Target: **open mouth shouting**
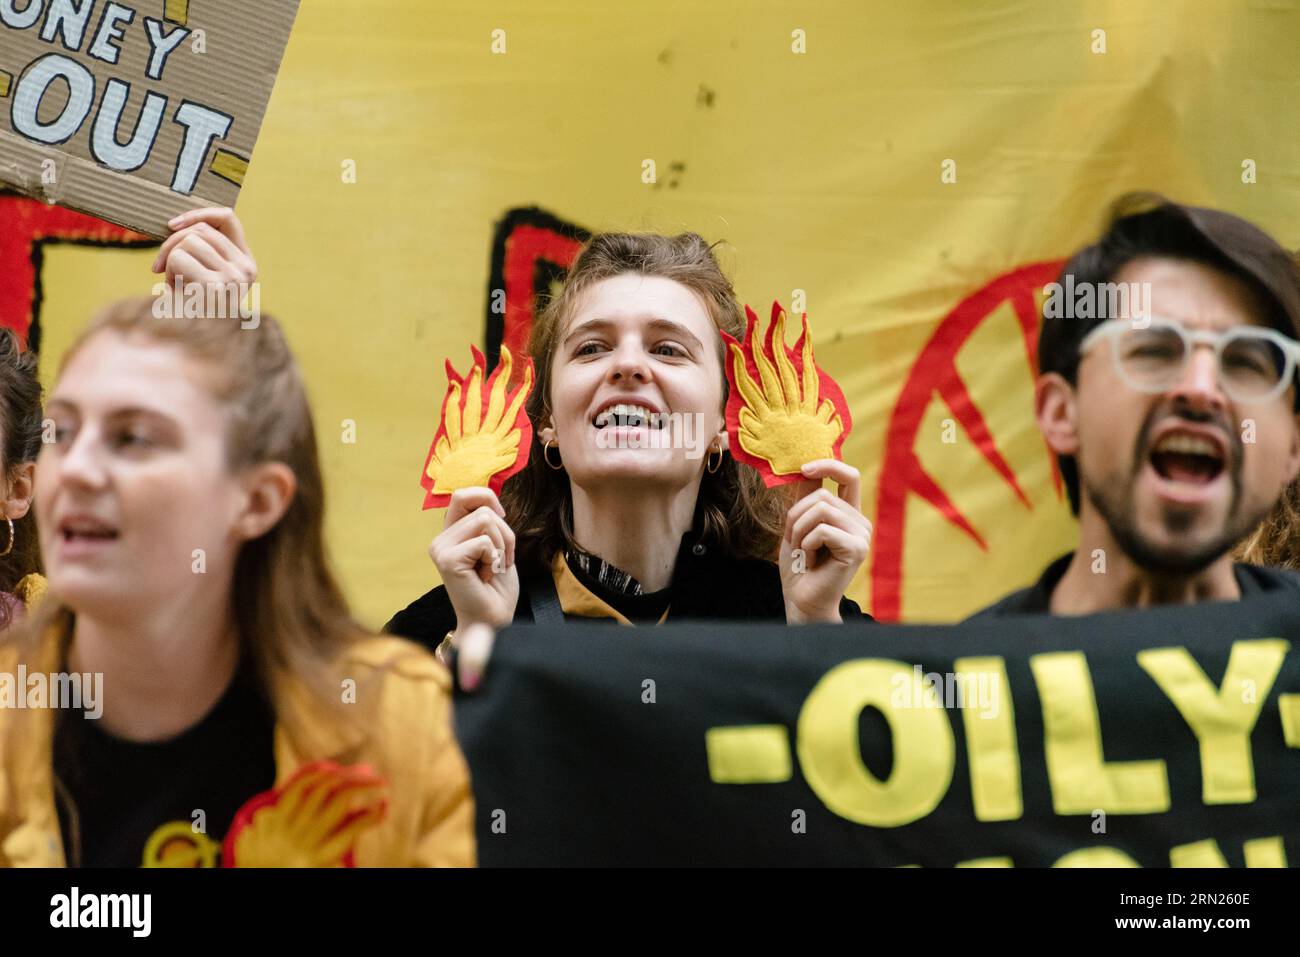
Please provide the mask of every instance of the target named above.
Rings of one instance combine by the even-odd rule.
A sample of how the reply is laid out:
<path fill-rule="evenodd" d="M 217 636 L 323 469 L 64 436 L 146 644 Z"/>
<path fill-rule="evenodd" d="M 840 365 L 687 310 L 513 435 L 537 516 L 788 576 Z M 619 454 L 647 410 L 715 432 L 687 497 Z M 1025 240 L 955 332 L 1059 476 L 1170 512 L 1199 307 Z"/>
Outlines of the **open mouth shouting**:
<path fill-rule="evenodd" d="M 1229 462 L 1228 446 L 1220 431 L 1180 423 L 1159 430 L 1150 443 L 1147 461 L 1157 481 L 1157 492 L 1164 498 L 1181 504 L 1195 504 L 1206 501 L 1213 496 L 1226 476 Z"/>

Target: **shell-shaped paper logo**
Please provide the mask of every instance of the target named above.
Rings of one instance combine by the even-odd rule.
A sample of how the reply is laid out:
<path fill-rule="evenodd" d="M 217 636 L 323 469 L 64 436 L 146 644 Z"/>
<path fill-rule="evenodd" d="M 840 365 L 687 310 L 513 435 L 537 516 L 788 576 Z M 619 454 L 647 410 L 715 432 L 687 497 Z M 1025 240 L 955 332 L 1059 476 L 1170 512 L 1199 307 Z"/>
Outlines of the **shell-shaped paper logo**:
<path fill-rule="evenodd" d="M 725 413 L 731 452 L 736 459 L 757 468 L 768 487 L 799 481 L 803 464 L 818 459 L 842 459 L 842 445 L 853 423 L 841 389 L 815 362 L 806 313 L 802 315 L 802 332 L 792 351 L 784 340 L 786 313 L 776 301 L 760 348 L 757 315 L 746 305 L 747 326 L 744 344 L 722 332 L 728 351 L 726 373 L 730 389 Z"/>
<path fill-rule="evenodd" d="M 254 796 L 239 809 L 226 836 L 221 853 L 222 867 L 353 867 L 355 846 L 362 833 L 380 823 L 387 811 L 387 788 L 383 779 L 365 765 L 341 766 L 329 761 L 320 761 L 300 767 L 281 787 Z"/>
<path fill-rule="evenodd" d="M 423 509 L 449 506 L 452 493 L 460 488 L 486 486 L 499 495 L 504 482 L 526 466 L 534 433 L 524 405 L 535 381 L 532 359 L 524 356 L 522 382 L 508 392 L 514 360 L 510 350 L 502 344 L 500 362 L 487 379 L 484 355 L 471 345 L 473 363 L 467 376 L 461 377 L 447 359 L 448 390 L 443 402 L 439 426 L 426 459 L 421 482 L 426 491 Z"/>

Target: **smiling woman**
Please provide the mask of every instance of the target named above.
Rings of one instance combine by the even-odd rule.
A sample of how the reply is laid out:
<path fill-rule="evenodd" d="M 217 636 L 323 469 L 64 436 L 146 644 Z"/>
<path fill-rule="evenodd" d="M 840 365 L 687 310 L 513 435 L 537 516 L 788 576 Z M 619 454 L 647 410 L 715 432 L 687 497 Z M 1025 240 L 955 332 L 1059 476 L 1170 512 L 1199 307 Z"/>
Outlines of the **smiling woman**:
<path fill-rule="evenodd" d="M 501 626 L 512 621 L 614 620 L 628 624 L 687 619 L 776 619 L 794 623 L 866 620 L 843 592 L 867 553 L 871 525 L 861 513 L 859 471 L 833 459 L 807 463 L 796 485 L 768 490 L 755 470 L 728 455 L 723 331 L 743 339 L 745 324 L 731 285 L 704 239 L 690 232 L 674 236 L 609 233 L 595 236 L 581 249 L 564 284 L 533 326 L 528 350 L 538 374 L 526 408 L 535 429 L 528 466 L 505 484 L 500 499 L 484 487 L 454 493 L 443 529 L 429 549 L 444 582 L 392 618 L 386 629 L 437 648 L 455 643 L 455 630 L 477 625 Z M 836 494 L 820 487 L 826 477 L 839 485 Z"/>

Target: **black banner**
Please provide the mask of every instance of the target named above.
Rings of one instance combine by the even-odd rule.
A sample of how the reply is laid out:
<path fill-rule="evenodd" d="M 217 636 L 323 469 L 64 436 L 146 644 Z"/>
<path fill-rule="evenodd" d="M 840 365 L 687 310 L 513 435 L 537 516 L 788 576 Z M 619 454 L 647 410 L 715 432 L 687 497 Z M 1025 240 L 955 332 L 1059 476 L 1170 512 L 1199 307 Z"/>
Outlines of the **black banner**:
<path fill-rule="evenodd" d="M 510 628 L 500 633 L 480 691 L 457 697 L 457 728 L 472 771 L 481 865 L 735 865 L 1272 867 L 1300 861 L 1300 607 L 1290 595 L 1237 602 L 1073 618 L 996 619 L 953 626 L 784 626 L 705 623 L 632 630 L 618 625 Z"/>

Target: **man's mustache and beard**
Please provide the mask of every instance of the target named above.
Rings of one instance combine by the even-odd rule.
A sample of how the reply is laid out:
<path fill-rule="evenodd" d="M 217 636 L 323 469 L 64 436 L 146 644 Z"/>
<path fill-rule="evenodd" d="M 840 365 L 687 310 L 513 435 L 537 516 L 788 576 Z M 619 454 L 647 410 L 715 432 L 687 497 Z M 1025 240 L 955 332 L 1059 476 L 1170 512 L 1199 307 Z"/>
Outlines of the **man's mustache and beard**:
<path fill-rule="evenodd" d="M 1089 500 L 1103 518 L 1121 550 L 1138 566 L 1152 573 L 1169 576 L 1189 576 L 1200 572 L 1230 550 L 1259 524 L 1270 508 L 1266 505 L 1243 511 L 1243 492 L 1241 476 L 1243 454 L 1241 438 L 1225 417 L 1186 409 L 1155 409 L 1148 415 L 1136 439 L 1131 468 L 1127 476 L 1112 475 L 1099 485 L 1080 479 Z M 1231 495 L 1220 533 L 1200 545 L 1161 547 L 1144 538 L 1138 528 L 1134 488 L 1142 470 L 1150 460 L 1149 438 L 1153 430 L 1168 418 L 1218 427 L 1226 441 L 1227 460 L 1223 464 L 1231 485 Z M 1160 519 L 1171 536 L 1185 533 L 1200 519 L 1195 509 L 1165 506 Z"/>

